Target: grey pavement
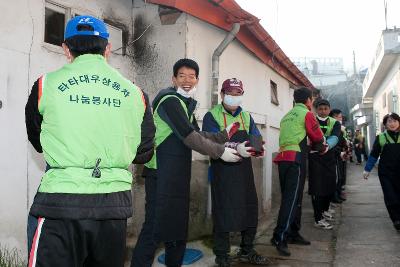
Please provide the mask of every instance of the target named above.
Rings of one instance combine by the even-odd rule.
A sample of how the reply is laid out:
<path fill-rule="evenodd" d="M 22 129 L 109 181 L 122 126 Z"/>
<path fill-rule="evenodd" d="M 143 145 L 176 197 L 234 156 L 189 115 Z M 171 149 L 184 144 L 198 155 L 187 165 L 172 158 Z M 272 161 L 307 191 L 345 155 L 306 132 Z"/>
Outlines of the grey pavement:
<path fill-rule="evenodd" d="M 400 266 L 400 234 L 395 230 L 389 217 L 383 201 L 383 196 L 376 169 L 371 174 L 368 180 L 361 179 L 362 167 L 353 165 L 349 169 L 350 178 L 346 187 L 348 192 L 348 199 L 342 207 L 342 215 L 336 243 L 336 253 L 333 266 Z"/>
<path fill-rule="evenodd" d="M 382 266 L 388 267 L 395 266 L 400 267 L 400 234 L 394 228 L 389 218 L 383 201 L 383 197 L 376 170 L 372 172 L 368 180 L 362 179 L 362 167 L 349 162 L 348 167 L 348 175 L 346 188 L 347 200 L 336 208 L 334 230 L 324 230 L 315 228 L 311 200 L 307 193 L 304 194 L 303 205 L 302 227 L 301 234 L 312 242 L 310 246 L 288 245 L 292 255 L 288 257 L 280 257 L 275 248 L 269 243 L 275 223 L 276 215 L 271 215 L 271 219 L 267 223 L 266 230 L 256 238 L 256 250 L 261 254 L 266 256 L 274 262 L 268 266 L 289 266 L 293 267 L 304 266 L 341 266 L 345 267 Z M 189 266 L 202 267 L 215 266 L 212 251 L 204 245 L 202 241 L 189 242 L 188 247 L 201 249 L 204 254 L 204 258 Z M 232 252 L 238 248 L 239 237 L 234 235 L 232 243 Z M 236 262 L 232 266 L 248 267 L 255 266 Z M 153 267 L 163 266 L 155 260 Z M 159 250 L 158 255 L 163 252 Z"/>

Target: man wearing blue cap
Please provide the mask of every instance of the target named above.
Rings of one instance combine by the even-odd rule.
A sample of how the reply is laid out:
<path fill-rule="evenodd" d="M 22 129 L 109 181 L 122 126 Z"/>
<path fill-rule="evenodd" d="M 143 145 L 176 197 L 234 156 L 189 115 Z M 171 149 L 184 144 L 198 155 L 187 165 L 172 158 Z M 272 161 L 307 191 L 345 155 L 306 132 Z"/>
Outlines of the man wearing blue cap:
<path fill-rule="evenodd" d="M 153 155 L 154 137 L 155 129 L 147 96 L 136 86 L 108 64 L 106 60 L 110 54 L 109 34 L 103 21 L 90 16 L 78 16 L 68 22 L 65 33 L 65 40 L 62 46 L 70 63 L 55 71 L 43 75 L 34 84 L 25 109 L 28 138 L 37 151 L 44 154 L 47 166 L 29 213 L 28 230 L 29 266 L 123 266 L 124 260 L 127 218 L 132 215 L 131 183 L 133 175 L 127 170 L 131 163 L 146 163 Z"/>

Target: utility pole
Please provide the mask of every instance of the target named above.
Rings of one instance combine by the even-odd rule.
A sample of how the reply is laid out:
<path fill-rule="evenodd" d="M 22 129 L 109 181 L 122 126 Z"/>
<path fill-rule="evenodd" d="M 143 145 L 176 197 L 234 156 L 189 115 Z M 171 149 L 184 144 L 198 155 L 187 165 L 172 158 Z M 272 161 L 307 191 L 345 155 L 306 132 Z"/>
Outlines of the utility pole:
<path fill-rule="evenodd" d="M 355 56 L 355 52 L 353 49 L 353 72 L 355 76 L 357 75 L 356 62 Z"/>
<path fill-rule="evenodd" d="M 388 29 L 387 26 L 387 0 L 384 0 L 384 4 L 385 14 L 385 25 L 386 29 L 385 27 L 386 31 Z"/>

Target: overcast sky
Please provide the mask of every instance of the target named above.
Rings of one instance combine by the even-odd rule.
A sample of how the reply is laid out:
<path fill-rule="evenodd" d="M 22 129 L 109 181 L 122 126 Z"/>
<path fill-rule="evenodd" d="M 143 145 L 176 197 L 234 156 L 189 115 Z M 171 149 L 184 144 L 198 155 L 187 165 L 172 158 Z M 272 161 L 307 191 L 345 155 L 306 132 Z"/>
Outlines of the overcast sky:
<path fill-rule="evenodd" d="M 344 58 L 345 69 L 352 69 L 353 49 L 356 55 L 357 68 L 368 67 L 372 61 L 382 30 L 385 29 L 384 0 L 266 0 L 235 0 L 241 7 L 259 18 L 260 22 L 283 50 L 290 57 L 340 57 Z M 387 23 L 389 29 L 396 25 L 400 29 L 400 0 L 387 0 Z"/>

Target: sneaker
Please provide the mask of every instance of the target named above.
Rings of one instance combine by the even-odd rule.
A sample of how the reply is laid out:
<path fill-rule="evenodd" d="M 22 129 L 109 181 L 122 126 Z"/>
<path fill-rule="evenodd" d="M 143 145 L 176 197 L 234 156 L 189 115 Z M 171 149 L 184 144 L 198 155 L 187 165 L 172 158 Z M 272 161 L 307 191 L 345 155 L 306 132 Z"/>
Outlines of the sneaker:
<path fill-rule="evenodd" d="M 332 208 L 330 207 L 327 212 L 331 214 L 332 215 L 336 213 L 336 211 Z"/>
<path fill-rule="evenodd" d="M 324 211 L 322 215 L 324 217 L 322 218 L 329 222 L 334 221 L 334 218 L 332 214 L 327 211 Z"/>
<path fill-rule="evenodd" d="M 326 230 L 330 230 L 333 229 L 333 226 L 328 222 L 324 219 L 319 220 L 321 221 L 315 222 L 314 226 L 318 228 Z"/>
<path fill-rule="evenodd" d="M 302 236 L 298 233 L 296 235 L 292 236 L 288 236 L 287 241 L 288 244 L 307 245 L 310 245 L 311 243 L 311 242 L 307 240 Z"/>
<path fill-rule="evenodd" d="M 286 241 L 277 242 L 273 237 L 271 240 L 271 244 L 276 247 L 277 251 L 278 251 L 279 255 L 284 256 L 290 256 L 291 254 L 288 248 Z"/>
<path fill-rule="evenodd" d="M 252 251 L 246 252 L 243 250 L 241 248 L 237 254 L 237 259 L 238 257 L 241 262 L 246 262 L 253 265 L 265 265 L 271 262 L 270 261 L 268 258 L 267 258 L 259 254 L 253 249 L 251 250 Z"/>
<path fill-rule="evenodd" d="M 332 202 L 331 204 L 330 202 L 330 208 L 334 209 L 338 207 L 339 205 L 336 204 Z"/>
<path fill-rule="evenodd" d="M 215 260 L 215 264 L 216 263 L 218 267 L 231 267 L 231 259 L 227 256 L 217 256 Z"/>

